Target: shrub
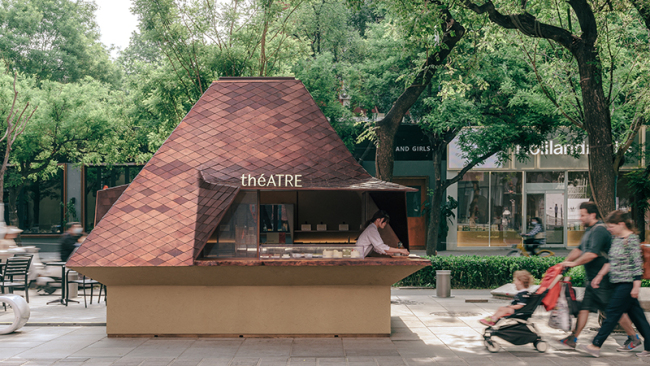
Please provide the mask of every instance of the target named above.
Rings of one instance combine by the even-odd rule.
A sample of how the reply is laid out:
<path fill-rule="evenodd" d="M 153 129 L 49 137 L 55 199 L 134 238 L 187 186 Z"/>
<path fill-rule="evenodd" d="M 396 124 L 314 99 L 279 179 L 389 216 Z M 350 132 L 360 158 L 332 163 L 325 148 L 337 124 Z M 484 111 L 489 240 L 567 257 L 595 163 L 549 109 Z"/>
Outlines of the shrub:
<path fill-rule="evenodd" d="M 493 256 L 464 256 L 435 256 L 427 257 L 431 262 L 433 266 L 426 267 L 400 281 L 395 285 L 400 286 L 431 287 L 435 289 L 436 275 L 436 270 L 451 270 L 451 287 L 455 289 L 492 289 L 511 282 L 514 271 L 519 270 L 527 270 L 537 279 L 541 279 L 548 268 L 563 261 L 563 257 L 515 257 Z"/>

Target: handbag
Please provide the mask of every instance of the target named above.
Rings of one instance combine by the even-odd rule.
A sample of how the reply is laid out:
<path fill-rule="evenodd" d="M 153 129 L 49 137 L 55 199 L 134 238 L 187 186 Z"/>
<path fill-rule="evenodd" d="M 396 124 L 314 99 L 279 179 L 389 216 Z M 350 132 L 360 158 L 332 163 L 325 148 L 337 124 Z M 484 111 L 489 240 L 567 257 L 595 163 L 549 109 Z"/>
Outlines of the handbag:
<path fill-rule="evenodd" d="M 570 317 L 568 304 L 567 299 L 565 295 L 565 291 L 561 291 L 560 296 L 557 301 L 556 307 L 551 311 L 548 323 L 549 328 L 559 329 L 567 332 L 571 330 L 571 321 Z M 562 284 L 563 289 L 566 284 Z"/>

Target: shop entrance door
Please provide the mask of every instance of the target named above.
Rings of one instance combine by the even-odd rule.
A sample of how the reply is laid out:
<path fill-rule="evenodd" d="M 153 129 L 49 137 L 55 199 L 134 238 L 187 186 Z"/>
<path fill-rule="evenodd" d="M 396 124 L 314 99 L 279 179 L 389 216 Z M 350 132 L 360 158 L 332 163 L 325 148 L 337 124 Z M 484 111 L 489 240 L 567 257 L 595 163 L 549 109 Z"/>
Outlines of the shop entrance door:
<path fill-rule="evenodd" d="M 528 225 L 533 217 L 537 217 L 541 219 L 546 233 L 546 244 L 564 244 L 564 228 L 566 211 L 564 206 L 565 202 L 564 197 L 564 192 L 555 192 L 552 191 L 543 193 L 527 193 L 526 219 Z"/>

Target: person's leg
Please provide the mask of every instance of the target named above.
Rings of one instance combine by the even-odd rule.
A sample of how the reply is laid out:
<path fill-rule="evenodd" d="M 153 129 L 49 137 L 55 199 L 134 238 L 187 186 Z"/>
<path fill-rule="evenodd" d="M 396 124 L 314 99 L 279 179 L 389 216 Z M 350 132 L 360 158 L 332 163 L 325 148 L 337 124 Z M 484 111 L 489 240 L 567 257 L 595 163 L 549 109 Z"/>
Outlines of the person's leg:
<path fill-rule="evenodd" d="M 621 326 L 625 331 L 628 336 L 632 337 L 636 336 L 636 332 L 633 325 L 631 320 L 627 313 L 623 313 L 619 321 L 619 323 Z"/>
<path fill-rule="evenodd" d="M 515 312 L 512 308 L 505 306 L 498 308 L 494 315 L 492 316 L 492 320 L 495 321 L 505 316 L 511 315 Z"/>
<path fill-rule="evenodd" d="M 643 309 L 640 305 L 638 299 L 631 298 L 630 305 L 628 311 L 629 317 L 631 321 L 636 327 L 641 334 L 644 339 L 644 348 L 646 351 L 650 351 L 650 325 L 646 317 Z"/>
<path fill-rule="evenodd" d="M 586 325 L 590 312 L 589 310 L 581 310 L 578 315 L 575 328 L 572 334 L 575 338 L 579 337 L 579 336 Z"/>
<path fill-rule="evenodd" d="M 597 335 L 593 338 L 592 345 L 596 347 L 600 348 L 604 342 L 614 329 L 624 313 L 629 309 L 631 297 L 630 293 L 632 286 L 631 284 L 616 284 L 613 291 L 612 295 L 606 310 L 606 316 Z"/>

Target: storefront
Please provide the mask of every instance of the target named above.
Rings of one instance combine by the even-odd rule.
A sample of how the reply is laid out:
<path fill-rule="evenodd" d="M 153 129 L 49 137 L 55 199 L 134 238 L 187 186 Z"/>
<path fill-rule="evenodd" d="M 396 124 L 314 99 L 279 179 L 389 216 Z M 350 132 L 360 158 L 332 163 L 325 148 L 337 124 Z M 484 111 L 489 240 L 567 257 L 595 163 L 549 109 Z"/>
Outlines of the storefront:
<path fill-rule="evenodd" d="M 427 225 L 428 191 L 433 188 L 434 176 L 434 169 L 432 160 L 431 147 L 428 138 L 417 124 L 400 124 L 395 137 L 395 158 L 393 172 L 393 182 L 410 187 L 418 191 L 407 192 L 407 212 L 410 243 L 412 249 L 424 250 L 426 246 Z M 367 140 L 356 145 L 354 155 L 361 160 L 362 165 L 373 177 L 376 171 L 375 162 L 376 149 L 373 143 Z M 444 170 L 440 174 L 445 174 Z"/>
<path fill-rule="evenodd" d="M 575 147 L 559 143 L 557 139 L 549 139 L 542 148 L 528 152 L 529 160 L 520 162 L 513 158 L 501 166 L 495 157 L 465 174 L 461 181 L 448 188 L 447 194 L 458 200 L 456 219 L 448 235 L 448 249 L 471 249 L 510 246 L 521 241 L 520 233 L 526 231 L 532 218 L 537 217 L 542 220 L 546 233 L 547 245 L 557 247 L 573 247 L 578 245 L 584 232 L 579 220 L 579 205 L 591 198 L 588 175 L 588 160 L 589 148 L 588 141 Z M 617 181 L 617 208 L 629 208 L 632 198 L 624 175 L 629 170 L 643 165 L 639 148 L 645 145 L 649 138 L 647 129 L 643 127 L 622 168 Z M 451 143 L 448 153 L 448 178 L 454 177 L 464 165 L 458 145 Z M 573 150 L 579 157 L 571 156 Z"/>
<path fill-rule="evenodd" d="M 110 295 L 107 313 L 107 332 L 110 336 L 195 335 L 244 336 L 304 335 L 390 336 L 390 285 L 431 263 L 427 260 L 384 256 L 363 258 L 355 244 L 363 223 L 381 208 L 391 215 L 390 225 L 380 232 L 386 244 L 395 248 L 399 242 L 409 245 L 405 195 L 414 189 L 374 179 L 356 162 L 300 82 L 292 78 L 225 78 L 215 81 L 130 185 L 99 192 L 97 211 L 102 218 L 67 266 L 107 285 Z M 110 192 L 123 189 L 121 193 L 113 205 Z M 102 206 L 111 206 L 104 216 Z"/>

